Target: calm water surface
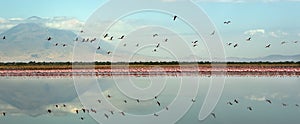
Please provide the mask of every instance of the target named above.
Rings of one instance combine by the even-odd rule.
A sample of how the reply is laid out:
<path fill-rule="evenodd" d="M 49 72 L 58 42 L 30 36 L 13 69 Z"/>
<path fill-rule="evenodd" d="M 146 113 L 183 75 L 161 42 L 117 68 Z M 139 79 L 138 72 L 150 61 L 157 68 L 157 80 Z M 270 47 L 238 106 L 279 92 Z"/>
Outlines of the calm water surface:
<path fill-rule="evenodd" d="M 126 116 L 122 116 L 118 111 L 123 111 L 127 114 L 138 115 L 151 115 L 160 111 L 166 111 L 165 107 L 172 103 L 179 91 L 181 81 L 192 80 L 199 79 L 199 89 L 196 98 L 188 94 L 190 93 L 183 94 L 184 98 L 178 98 L 183 99 L 192 104 L 191 108 L 188 111 L 177 123 L 180 124 L 192 124 L 196 123 L 205 124 L 264 124 L 268 123 L 273 124 L 299 124 L 300 107 L 295 106 L 300 103 L 300 77 L 227 77 L 223 94 L 213 113 L 217 114 L 215 119 L 211 115 L 203 121 L 198 121 L 198 115 L 209 87 L 210 81 L 210 77 L 156 77 L 155 79 L 142 77 L 129 77 L 132 84 L 141 89 L 145 89 L 158 83 L 165 83 L 163 90 L 158 97 L 158 99 L 162 105 L 158 106 L 155 99 L 141 100 L 140 104 L 136 100 L 124 95 L 118 88 L 115 82 L 127 82 L 122 78 L 96 78 L 97 84 L 102 91 L 101 92 L 104 96 L 111 95 L 112 97 L 106 100 L 117 108 L 111 108 L 103 103 L 98 103 L 98 99 L 104 101 L 105 99 L 98 97 L 100 94 L 92 90 L 94 85 L 91 81 L 95 79 L 82 79 L 80 86 L 82 87 L 79 93 L 80 98 L 86 103 L 91 103 L 97 111 L 97 117 L 105 123 L 107 119 L 104 117 L 104 113 L 107 113 L 111 119 L 120 120 L 120 124 Z M 0 116 L 0 123 L 3 124 L 61 124 L 97 124 L 97 121 L 93 119 L 90 115 L 82 112 L 76 115 L 75 110 L 83 108 L 76 91 L 73 79 L 69 78 L 15 78 L 14 77 L 8 78 L 2 77 L 0 80 L 0 112 L 7 112 L 6 116 Z M 239 100 L 238 104 L 234 103 L 232 106 L 227 104 L 228 100 L 232 102 L 235 99 Z M 272 100 L 272 104 L 265 102 L 265 98 Z M 252 107 L 253 111 L 247 110 L 248 105 Z M 53 111 L 51 114 L 47 113 L 48 108 Z M 195 103 L 190 102 L 193 98 L 197 99 Z M 110 114 L 110 110 L 115 110 L 114 115 Z M 285 108 L 282 104 L 282 102 L 288 105 Z M 191 82 L 183 82 L 182 85 L 184 85 Z M 68 107 L 61 107 L 64 103 Z M 79 118 L 84 116 L 84 121 Z M 134 122 L 137 123 L 148 123 L 146 122 Z M 123 103 L 125 99 L 128 103 Z M 57 104 L 59 108 L 54 107 Z M 171 110 L 176 108 L 168 108 Z M 169 113 L 171 115 L 177 113 Z"/>

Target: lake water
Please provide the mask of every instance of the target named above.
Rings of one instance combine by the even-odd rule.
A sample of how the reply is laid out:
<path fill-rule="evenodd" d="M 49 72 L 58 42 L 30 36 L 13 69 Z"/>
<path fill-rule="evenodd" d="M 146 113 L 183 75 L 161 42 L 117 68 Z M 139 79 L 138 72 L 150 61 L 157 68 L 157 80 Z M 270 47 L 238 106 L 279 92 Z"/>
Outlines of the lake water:
<path fill-rule="evenodd" d="M 90 78 L 80 78 L 76 79 L 68 78 L 26 78 L 0 77 L 0 112 L 6 112 L 6 116 L 0 116 L 0 124 L 51 124 L 55 123 L 60 124 L 96 124 L 100 121 L 105 124 L 108 123 L 124 123 L 129 121 L 132 123 L 165 123 L 167 120 L 179 115 L 185 115 L 175 123 L 182 124 L 193 124 L 197 123 L 204 124 L 264 124 L 268 123 L 275 124 L 299 124 L 300 107 L 295 106 L 300 103 L 300 77 L 226 77 L 226 81 L 222 96 L 216 107 L 213 111 L 217 117 L 209 116 L 201 122 L 198 118 L 199 113 L 210 85 L 210 79 L 215 77 L 144 77 Z M 90 109 L 95 109 L 97 113 L 91 112 L 87 114 L 81 111 L 77 115 L 74 110 L 83 108 Z M 175 99 L 180 99 L 178 105 L 191 105 L 190 109 L 186 110 L 179 107 L 172 107 L 172 105 L 176 106 Z M 190 87 L 190 91 L 181 93 L 180 89 L 187 84 L 195 87 Z M 148 87 L 156 87 L 157 93 L 146 93 Z M 138 89 L 145 92 L 132 91 L 131 87 L 127 84 L 128 82 L 133 86 Z M 134 120 L 131 116 L 138 118 L 146 117 L 151 119 L 146 119 Z M 264 99 L 270 99 L 272 104 L 267 103 Z M 140 102 L 138 103 L 135 97 L 140 97 Z M 248 111 L 247 107 L 253 107 L 252 111 Z M 47 113 L 48 108 L 52 110 L 52 113 Z M 198 92 L 194 91 L 194 88 L 199 87 Z M 239 102 L 238 104 L 233 102 L 236 98 Z M 159 95 L 157 99 L 153 99 L 155 95 Z M 161 102 L 161 106 L 158 106 L 157 101 Z M 228 105 L 229 100 L 234 105 Z M 108 114 L 108 120 L 103 114 Z M 153 116 L 154 113 L 158 114 L 158 117 Z M 124 112 L 125 116 L 121 115 L 120 112 Z M 282 103 L 288 104 L 284 107 Z M 68 105 L 65 107 L 61 106 L 64 104 Z M 195 99 L 194 104 L 191 99 Z M 58 109 L 54 105 L 59 105 Z M 106 97 L 110 94 L 111 98 Z M 128 101 L 125 104 L 124 100 Z M 152 119 L 157 120 L 152 122 Z M 112 110 L 114 114 L 110 113 Z"/>

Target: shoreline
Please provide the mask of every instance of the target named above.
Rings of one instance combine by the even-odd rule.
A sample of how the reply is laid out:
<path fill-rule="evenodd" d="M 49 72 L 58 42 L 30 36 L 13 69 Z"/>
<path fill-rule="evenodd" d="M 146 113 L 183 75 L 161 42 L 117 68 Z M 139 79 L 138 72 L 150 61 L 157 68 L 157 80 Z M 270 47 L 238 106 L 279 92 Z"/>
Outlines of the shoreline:
<path fill-rule="evenodd" d="M 80 66 L 72 68 L 58 69 L 47 69 L 43 68 L 39 69 L 0 69 L 0 77 L 63 77 L 82 76 L 86 76 L 90 77 L 93 76 L 100 77 L 123 76 L 134 76 L 138 77 L 155 76 L 223 76 L 221 75 L 230 76 L 290 76 L 288 77 L 295 76 L 300 76 L 300 66 L 291 66 L 287 65 L 283 66 L 273 65 L 274 66 L 268 65 L 263 66 L 261 65 L 228 65 L 230 66 L 216 65 L 213 66 L 209 65 L 176 65 L 169 65 L 159 66 L 151 65 L 143 66 L 139 65 L 131 66 L 124 66 L 120 65 L 114 66 L 110 66 L 104 65 L 106 66 L 98 66 L 93 68 L 90 66 Z"/>

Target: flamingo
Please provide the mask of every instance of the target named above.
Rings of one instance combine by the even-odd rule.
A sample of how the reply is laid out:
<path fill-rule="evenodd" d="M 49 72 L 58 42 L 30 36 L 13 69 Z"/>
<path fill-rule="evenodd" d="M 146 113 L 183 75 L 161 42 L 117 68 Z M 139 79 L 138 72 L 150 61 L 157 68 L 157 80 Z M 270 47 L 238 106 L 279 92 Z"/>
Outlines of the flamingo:
<path fill-rule="evenodd" d="M 124 35 L 119 38 L 117 39 L 124 39 L 125 35 Z"/>
<path fill-rule="evenodd" d="M 238 104 L 240 102 L 236 99 L 233 101 Z"/>
<path fill-rule="evenodd" d="M 48 41 L 52 40 L 52 37 L 48 37 L 47 41 L 48 39 Z"/>
<path fill-rule="evenodd" d="M 269 44 L 264 47 L 266 48 L 270 48 L 271 46 L 271 44 Z"/>
<path fill-rule="evenodd" d="M 252 38 L 250 37 L 245 40 L 247 41 L 251 41 Z"/>
<path fill-rule="evenodd" d="M 233 105 L 233 103 L 231 102 L 227 102 L 228 105 Z"/>
<path fill-rule="evenodd" d="M 230 21 L 225 21 L 224 24 L 230 24 L 232 22 Z"/>
<path fill-rule="evenodd" d="M 121 115 L 125 116 L 125 113 L 124 112 L 120 112 Z"/>
<path fill-rule="evenodd" d="M 211 113 L 212 117 L 215 118 L 216 118 L 216 114 L 215 113 Z"/>
<path fill-rule="evenodd" d="M 173 21 L 176 21 L 177 17 L 176 15 L 174 16 L 173 17 Z"/>
<path fill-rule="evenodd" d="M 108 120 L 109 116 L 105 113 L 104 114 L 104 115 Z"/>
<path fill-rule="evenodd" d="M 234 48 L 238 47 L 238 44 L 236 44 L 235 43 Z"/>
<path fill-rule="evenodd" d="M 158 106 L 161 106 L 161 104 L 158 100 L 157 102 Z"/>
<path fill-rule="evenodd" d="M 215 29 L 211 34 L 211 35 L 215 35 Z"/>
<path fill-rule="evenodd" d="M 247 107 L 248 110 L 251 111 L 254 109 L 251 107 Z"/>
<path fill-rule="evenodd" d="M 52 113 L 52 110 L 48 109 L 47 111 L 48 113 Z"/>
<path fill-rule="evenodd" d="M 108 34 L 106 34 L 105 33 L 104 38 L 108 37 Z"/>
<path fill-rule="evenodd" d="M 270 104 L 272 104 L 272 101 L 268 99 L 266 99 L 266 103 L 267 102 Z"/>

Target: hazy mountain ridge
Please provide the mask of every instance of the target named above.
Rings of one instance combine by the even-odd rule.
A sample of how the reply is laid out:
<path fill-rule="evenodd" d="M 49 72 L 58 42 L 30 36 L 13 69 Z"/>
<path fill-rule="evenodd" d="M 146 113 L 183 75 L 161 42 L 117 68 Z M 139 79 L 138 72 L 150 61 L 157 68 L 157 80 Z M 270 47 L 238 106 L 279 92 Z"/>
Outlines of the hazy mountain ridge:
<path fill-rule="evenodd" d="M 74 40 L 78 35 L 69 30 L 64 30 L 49 28 L 38 22 L 42 21 L 42 18 L 36 17 L 31 17 L 27 19 L 29 23 L 22 23 L 0 34 L 2 39 L 2 36 L 6 36 L 5 40 L 0 39 L 0 62 L 37 61 L 72 61 L 74 44 Z M 97 42 L 100 44 L 94 43 L 82 43 L 82 38 L 79 38 L 78 45 L 87 45 L 82 48 L 88 49 L 97 53 L 98 59 L 95 61 L 109 61 L 111 57 L 107 55 L 107 51 L 111 51 L 114 52 L 115 48 L 111 43 L 103 41 Z M 263 57 L 255 58 L 249 58 L 227 57 L 227 61 L 239 62 L 262 61 L 300 61 L 300 54 L 298 55 L 272 55 Z M 174 61 L 170 58 L 158 58 L 147 56 L 137 55 L 137 61 Z M 197 55 L 190 55 L 185 58 L 178 58 L 182 61 L 210 61 L 210 59 L 198 57 Z M 114 55 L 117 61 L 128 60 L 125 58 L 129 56 L 125 52 L 120 52 L 119 51 L 120 55 Z M 46 40 L 48 37 L 52 37 L 51 41 Z M 101 50 L 96 50 L 98 46 L 101 46 Z M 67 47 L 63 47 L 62 44 L 67 44 Z M 55 46 L 56 42 L 60 45 Z"/>

